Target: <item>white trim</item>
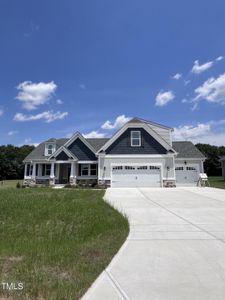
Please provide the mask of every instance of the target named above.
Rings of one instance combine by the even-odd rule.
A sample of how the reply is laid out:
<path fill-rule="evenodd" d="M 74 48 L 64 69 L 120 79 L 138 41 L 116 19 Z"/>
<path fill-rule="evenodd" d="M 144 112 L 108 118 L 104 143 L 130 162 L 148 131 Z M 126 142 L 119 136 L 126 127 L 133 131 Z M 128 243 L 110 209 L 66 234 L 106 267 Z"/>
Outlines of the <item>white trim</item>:
<path fill-rule="evenodd" d="M 199 161 L 203 161 L 206 159 L 202 158 L 175 158 L 175 163 L 177 160 L 182 161 L 188 161 L 192 160 Z"/>
<path fill-rule="evenodd" d="M 130 123 L 126 123 L 121 129 L 115 133 L 109 141 L 98 150 L 97 154 L 101 152 L 101 151 L 105 151 L 113 142 L 117 140 L 117 138 L 121 135 L 129 128 L 142 128 L 144 129 L 157 141 L 167 150 L 171 150 L 175 152 L 171 145 L 170 145 L 157 133 L 149 126 L 145 123 L 140 123 L 136 124 Z"/>
<path fill-rule="evenodd" d="M 78 138 L 91 150 L 95 155 L 96 151 L 87 141 L 79 132 L 76 132 L 64 145 L 64 147 L 68 147 L 69 146 Z"/>
<path fill-rule="evenodd" d="M 104 159 L 111 158 L 171 158 L 175 155 L 173 154 L 169 154 L 157 155 L 159 154 L 153 155 L 148 155 L 150 154 L 142 155 L 138 155 L 134 154 L 132 155 L 128 155 L 124 154 L 126 155 L 105 155 Z"/>
<path fill-rule="evenodd" d="M 52 160 L 50 159 L 55 157 L 57 156 L 62 152 L 64 151 L 68 157 L 68 158 L 72 158 L 71 157 L 75 160 L 77 161 L 78 160 L 76 156 L 68 149 L 63 146 L 62 146 L 58 149 L 56 149 L 58 150 L 54 152 L 48 159 L 48 161 Z"/>
<path fill-rule="evenodd" d="M 76 162 L 79 164 L 98 164 L 98 160 L 94 161 L 80 161 L 82 160 Z"/>

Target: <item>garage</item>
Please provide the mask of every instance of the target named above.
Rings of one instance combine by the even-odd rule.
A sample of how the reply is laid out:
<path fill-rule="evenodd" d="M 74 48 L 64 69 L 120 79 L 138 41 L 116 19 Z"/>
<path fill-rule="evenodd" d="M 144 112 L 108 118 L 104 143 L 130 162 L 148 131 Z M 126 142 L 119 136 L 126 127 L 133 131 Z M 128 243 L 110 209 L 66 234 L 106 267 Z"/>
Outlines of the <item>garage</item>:
<path fill-rule="evenodd" d="M 140 165 L 134 164 L 128 164 L 124 165 L 120 164 L 114 165 L 115 164 L 111 165 L 111 187 L 160 187 L 161 185 L 161 166 L 157 165 L 141 164 Z"/>
<path fill-rule="evenodd" d="M 199 165 L 197 164 L 187 164 L 189 165 L 183 164 L 176 164 L 175 171 L 176 177 L 176 181 L 179 185 L 179 183 L 184 184 L 192 184 L 196 185 L 198 180 L 199 174 Z"/>

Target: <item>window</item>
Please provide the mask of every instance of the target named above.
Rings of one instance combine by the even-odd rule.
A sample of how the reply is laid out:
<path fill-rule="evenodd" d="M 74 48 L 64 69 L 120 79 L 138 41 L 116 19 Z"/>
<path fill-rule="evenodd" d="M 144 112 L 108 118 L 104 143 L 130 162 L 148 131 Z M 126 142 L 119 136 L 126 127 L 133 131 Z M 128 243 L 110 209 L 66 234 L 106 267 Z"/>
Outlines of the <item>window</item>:
<path fill-rule="evenodd" d="M 194 167 L 186 167 L 186 170 L 192 171 L 196 171 L 196 168 Z"/>
<path fill-rule="evenodd" d="M 82 166 L 81 164 L 81 176 L 88 176 L 89 174 L 89 166 L 87 164 L 83 164 Z"/>
<path fill-rule="evenodd" d="M 39 166 L 40 165 L 36 164 L 36 176 L 38 176 L 38 172 Z"/>
<path fill-rule="evenodd" d="M 131 146 L 133 147 L 137 147 L 141 146 L 141 132 L 139 131 L 131 131 Z"/>
<path fill-rule="evenodd" d="M 147 166 L 139 166 L 138 165 L 137 170 L 147 170 Z"/>
<path fill-rule="evenodd" d="M 48 150 L 47 151 L 48 155 L 51 155 L 53 152 L 53 145 L 51 144 L 49 145 L 48 146 Z"/>
<path fill-rule="evenodd" d="M 111 169 L 116 170 L 123 170 L 123 166 L 113 166 L 113 168 Z"/>
<path fill-rule="evenodd" d="M 183 171 L 185 169 L 182 167 L 176 167 L 175 170 L 177 171 L 180 170 L 178 171 Z"/>
<path fill-rule="evenodd" d="M 152 170 L 160 170 L 160 167 L 156 166 L 149 166 L 149 169 Z"/>
<path fill-rule="evenodd" d="M 90 167 L 90 175 L 92 176 L 96 176 L 97 174 L 97 165 L 95 164 L 91 164 Z"/>
<path fill-rule="evenodd" d="M 125 166 L 125 170 L 135 170 L 135 167 L 131 166 Z"/>
<path fill-rule="evenodd" d="M 42 164 L 42 176 L 50 176 L 51 172 L 51 164 Z"/>

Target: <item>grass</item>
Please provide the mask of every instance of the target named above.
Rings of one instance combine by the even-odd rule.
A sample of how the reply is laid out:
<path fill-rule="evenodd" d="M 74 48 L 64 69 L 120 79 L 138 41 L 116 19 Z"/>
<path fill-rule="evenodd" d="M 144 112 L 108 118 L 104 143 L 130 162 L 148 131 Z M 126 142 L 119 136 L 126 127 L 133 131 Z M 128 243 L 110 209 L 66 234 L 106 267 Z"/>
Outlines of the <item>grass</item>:
<path fill-rule="evenodd" d="M 23 180 L 19 179 L 17 180 L 6 180 L 0 181 L 0 190 L 3 188 L 16 188 L 17 183 L 19 182 L 21 186 L 23 184 Z"/>
<path fill-rule="evenodd" d="M 225 189 L 225 181 L 223 177 L 221 176 L 218 177 L 214 176 L 213 177 L 209 177 L 210 186 L 213 187 L 218 188 Z"/>
<path fill-rule="evenodd" d="M 101 272 L 109 263 L 124 241 L 128 233 L 128 223 L 126 219 L 102 200 L 104 191 L 82 190 L 55 190 L 47 188 L 35 188 L 31 189 L 0 189 L 0 282 L 23 282 L 24 290 L 5 291 L 0 287 L 0 299 L 61 299 L 79 299 Z"/>

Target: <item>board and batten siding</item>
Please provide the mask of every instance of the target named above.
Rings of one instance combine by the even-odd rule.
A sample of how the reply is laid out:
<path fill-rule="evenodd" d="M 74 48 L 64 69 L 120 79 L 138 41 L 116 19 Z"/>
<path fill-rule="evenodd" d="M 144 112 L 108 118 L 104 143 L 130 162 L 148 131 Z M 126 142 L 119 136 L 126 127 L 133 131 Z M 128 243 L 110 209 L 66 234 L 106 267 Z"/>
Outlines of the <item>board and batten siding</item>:
<path fill-rule="evenodd" d="M 79 159 L 77 160 L 82 160 L 86 161 L 90 160 L 92 161 L 97 160 L 97 158 L 95 154 L 78 138 L 67 148 Z"/>
<path fill-rule="evenodd" d="M 155 165 L 160 164 L 162 165 L 162 173 L 163 179 L 174 179 L 175 177 L 175 171 L 174 166 L 173 157 L 169 156 L 171 157 L 151 158 L 146 157 L 140 158 L 141 157 L 135 158 L 136 157 L 130 158 L 125 157 L 127 156 L 121 157 L 114 157 L 100 156 L 99 159 L 99 180 L 110 180 L 111 178 L 111 164 L 133 164 L 131 163 L 143 165 L 147 164 L 151 164 Z M 166 168 L 169 167 L 169 170 Z"/>
<path fill-rule="evenodd" d="M 150 155 L 160 154 L 166 154 L 167 150 L 146 131 L 145 129 L 136 127 L 138 128 L 130 128 L 128 129 L 117 138 L 106 150 L 106 154 L 121 155 L 126 155 L 124 154 L 131 155 L 133 154 L 138 155 L 146 154 Z M 141 146 L 131 146 L 131 131 L 140 131 L 141 133 Z"/>
<path fill-rule="evenodd" d="M 160 127 L 156 125 L 150 124 L 147 125 L 150 127 L 160 136 L 171 146 L 172 146 L 172 136 L 171 129 L 168 129 Z"/>

